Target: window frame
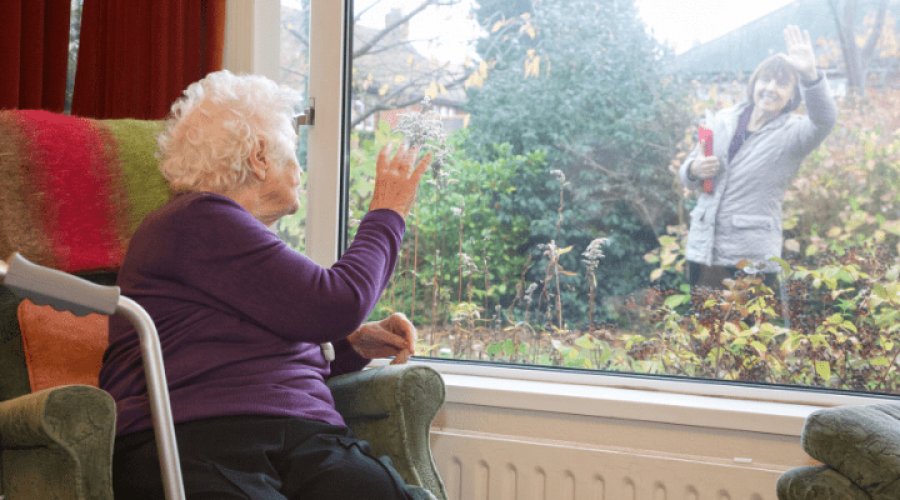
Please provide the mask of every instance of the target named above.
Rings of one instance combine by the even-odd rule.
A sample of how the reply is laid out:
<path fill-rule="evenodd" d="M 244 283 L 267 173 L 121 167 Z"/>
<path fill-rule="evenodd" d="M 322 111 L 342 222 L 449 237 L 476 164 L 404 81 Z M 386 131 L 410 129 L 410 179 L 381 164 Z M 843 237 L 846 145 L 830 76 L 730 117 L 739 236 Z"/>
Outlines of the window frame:
<path fill-rule="evenodd" d="M 410 363 L 430 366 L 445 376 L 448 388 L 448 401 L 477 404 L 478 397 L 468 384 L 472 377 L 480 378 L 495 391 L 504 392 L 520 403 L 507 403 L 506 407 L 534 408 L 564 413 L 590 413 L 598 416 L 675 423 L 681 412 L 667 413 L 672 407 L 688 410 L 704 420 L 728 415 L 728 409 L 744 408 L 747 415 L 770 417 L 765 422 L 782 421 L 781 429 L 796 429 L 788 434 L 799 436 L 799 422 L 815 409 L 843 405 L 862 405 L 897 401 L 899 396 L 839 392 L 811 388 L 750 385 L 714 380 L 691 380 L 639 374 L 582 371 L 552 367 L 527 367 L 415 357 Z M 342 77 L 351 74 L 348 42 L 352 35 L 353 0 L 310 0 L 310 97 L 315 99 L 316 121 L 308 133 L 307 210 L 307 256 L 322 266 L 330 266 L 336 261 L 346 236 L 346 201 L 344 185 L 349 154 L 350 86 Z M 259 73 L 277 80 L 280 38 L 272 35 L 271 22 L 280 27 L 280 0 L 228 0 L 228 18 L 226 32 L 225 67 L 233 71 Z M 584 410 L 584 397 L 597 403 L 612 402 L 633 403 L 615 406 L 626 410 Z M 758 430 L 759 423 L 743 424 L 727 421 L 720 424 L 723 428 Z M 646 412 L 658 398 L 657 411 L 649 418 Z M 565 397 L 549 398 L 554 386 Z M 385 366 L 388 360 L 374 360 L 370 367 Z M 580 388 L 585 397 L 571 395 Z M 273 19 L 273 6 L 278 15 Z M 340 26 L 336 31 L 328 26 Z"/>

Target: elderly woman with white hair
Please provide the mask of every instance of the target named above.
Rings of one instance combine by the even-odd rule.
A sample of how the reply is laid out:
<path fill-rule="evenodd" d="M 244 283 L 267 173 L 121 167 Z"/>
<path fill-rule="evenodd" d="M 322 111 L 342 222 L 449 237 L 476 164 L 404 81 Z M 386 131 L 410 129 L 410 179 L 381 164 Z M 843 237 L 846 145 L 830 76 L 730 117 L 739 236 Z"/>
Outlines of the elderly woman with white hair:
<path fill-rule="evenodd" d="M 118 287 L 147 310 L 157 325 L 164 358 L 187 498 L 318 499 L 401 499 L 432 498 L 424 489 L 407 486 L 388 462 L 373 457 L 367 443 L 357 440 L 337 412 L 325 379 L 361 369 L 374 357 L 392 357 L 401 364 L 415 351 L 416 334 L 413 325 L 402 315 L 361 325 L 375 305 L 392 274 L 417 184 L 430 161 L 430 154 L 415 165 L 416 152 L 401 148 L 391 159 L 389 147 L 382 150 L 377 161 L 376 185 L 371 205 L 346 253 L 328 270 L 288 247 L 267 227 L 299 208 L 300 169 L 296 157 L 297 138 L 292 115 L 300 95 L 260 76 L 237 76 L 222 70 L 192 84 L 172 107 L 166 130 L 158 138 L 161 169 L 176 196 L 145 219 L 134 235 L 118 277 Z M 99 384 L 116 399 L 118 419 L 113 468 L 114 492 L 119 499 L 159 499 L 163 494 L 138 339 L 129 323 L 113 316 Z"/>
<path fill-rule="evenodd" d="M 779 266 L 766 259 L 782 255 L 782 203 L 787 187 L 799 170 L 803 161 L 830 133 L 836 121 L 836 107 L 824 75 L 817 71 L 815 57 L 808 32 L 802 32 L 795 26 L 788 26 L 784 32 L 788 53 L 771 56 L 761 63 L 750 78 L 746 99 L 737 105 L 718 112 L 706 125 L 713 133 L 713 154 L 707 157 L 699 146 L 687 157 L 680 170 L 680 180 L 688 189 L 699 189 L 707 182 L 692 213 L 686 253 L 690 284 L 720 288 L 724 278 L 733 277 L 739 270 L 737 264 L 746 259 L 764 273 L 767 285 L 774 287 Z M 807 115 L 792 113 L 805 102 Z"/>

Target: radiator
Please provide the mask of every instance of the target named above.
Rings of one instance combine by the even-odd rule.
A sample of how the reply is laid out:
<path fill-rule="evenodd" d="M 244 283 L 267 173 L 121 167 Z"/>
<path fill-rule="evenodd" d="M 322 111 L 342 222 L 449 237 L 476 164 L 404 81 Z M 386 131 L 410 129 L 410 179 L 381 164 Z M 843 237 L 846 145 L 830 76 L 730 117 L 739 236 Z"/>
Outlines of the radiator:
<path fill-rule="evenodd" d="M 788 467 L 760 464 L 738 457 L 728 460 L 720 458 L 685 455 L 492 434 L 434 428 L 432 432 L 432 451 L 451 500 L 776 500 L 775 481 Z"/>

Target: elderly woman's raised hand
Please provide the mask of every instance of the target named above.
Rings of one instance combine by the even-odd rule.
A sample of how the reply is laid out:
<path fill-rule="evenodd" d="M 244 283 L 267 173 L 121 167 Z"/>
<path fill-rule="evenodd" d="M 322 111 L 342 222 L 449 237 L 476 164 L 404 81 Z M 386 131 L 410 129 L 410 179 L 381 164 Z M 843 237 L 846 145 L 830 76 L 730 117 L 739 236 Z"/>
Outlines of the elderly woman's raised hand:
<path fill-rule="evenodd" d="M 802 33 L 798 26 L 790 25 L 784 30 L 784 35 L 788 53 L 787 60 L 798 72 L 805 81 L 813 81 L 817 79 L 816 61 L 814 52 L 809 33 L 805 29 Z"/>
<path fill-rule="evenodd" d="M 392 209 L 406 219 L 413 205 L 419 182 L 431 161 L 432 156 L 429 152 L 412 171 L 412 165 L 416 158 L 418 152 L 415 148 L 411 150 L 402 145 L 392 159 L 388 159 L 393 145 L 389 143 L 380 152 L 377 160 L 375 186 L 369 210 L 384 209 Z"/>
<path fill-rule="evenodd" d="M 415 327 L 403 313 L 395 313 L 382 321 L 365 323 L 361 327 L 348 337 L 348 341 L 356 352 L 366 359 L 384 358 L 394 356 L 394 360 L 390 364 L 401 364 L 406 363 L 410 356 L 415 354 L 415 349 L 417 338 L 417 333 Z"/>

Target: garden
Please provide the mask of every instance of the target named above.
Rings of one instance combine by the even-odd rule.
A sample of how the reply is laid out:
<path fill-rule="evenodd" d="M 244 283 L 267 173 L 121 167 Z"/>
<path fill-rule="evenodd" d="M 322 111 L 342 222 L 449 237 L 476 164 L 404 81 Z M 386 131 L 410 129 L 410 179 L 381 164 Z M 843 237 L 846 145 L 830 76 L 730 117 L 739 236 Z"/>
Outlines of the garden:
<path fill-rule="evenodd" d="M 761 279 L 759 262 L 740 262 L 743 273 L 718 290 L 688 286 L 685 274 L 684 246 L 696 195 L 682 187 L 676 172 L 696 141 L 701 116 L 739 102 L 749 75 L 715 75 L 694 79 L 665 70 L 668 53 L 643 30 L 629 2 L 609 2 L 605 18 L 567 15 L 573 2 L 586 9 L 597 2 L 549 0 L 532 4 L 526 13 L 503 12 L 503 22 L 480 47 L 483 60 L 491 62 L 481 84 L 467 87 L 469 126 L 449 134 L 429 98 L 405 113 L 394 127 L 382 121 L 373 132 L 355 131 L 352 138 L 349 196 L 350 239 L 371 195 L 377 152 L 390 141 L 405 141 L 435 153 L 432 168 L 421 184 L 392 280 L 370 319 L 403 311 L 419 329 L 419 355 L 454 359 L 888 393 L 900 393 L 900 321 L 900 132 L 900 91 L 886 84 L 859 92 L 852 88 L 838 97 L 838 124 L 822 145 L 807 157 L 783 202 L 784 246 L 781 257 L 772 257 L 782 270 L 778 287 L 771 289 Z M 297 220 L 282 222 L 282 234 L 303 244 Z M 492 1 L 478 13 L 490 27 Z"/>

